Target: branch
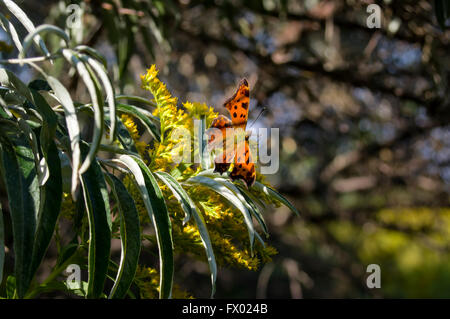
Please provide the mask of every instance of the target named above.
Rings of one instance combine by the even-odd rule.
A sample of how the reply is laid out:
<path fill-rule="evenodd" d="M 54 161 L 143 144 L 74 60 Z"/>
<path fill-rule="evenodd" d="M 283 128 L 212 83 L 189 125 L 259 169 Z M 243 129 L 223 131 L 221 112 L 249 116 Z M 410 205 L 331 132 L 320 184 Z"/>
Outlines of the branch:
<path fill-rule="evenodd" d="M 326 70 L 321 63 L 310 64 L 298 61 L 292 61 L 281 64 L 275 64 L 269 56 L 264 56 L 252 50 L 239 47 L 231 41 L 226 39 L 217 39 L 202 32 L 197 34 L 185 29 L 181 29 L 177 32 L 184 34 L 201 42 L 207 45 L 213 44 L 226 47 L 233 51 L 240 51 L 247 55 L 255 58 L 259 60 L 258 64 L 273 67 L 277 72 L 278 77 L 280 67 L 287 67 L 300 69 L 302 71 L 306 71 L 331 79 L 331 80 L 348 84 L 354 87 L 367 87 L 373 91 L 394 96 L 394 97 L 412 101 L 420 105 L 425 105 L 431 110 L 437 109 L 441 101 L 438 97 L 434 97 L 427 99 L 409 92 L 401 91 L 391 87 L 378 83 L 367 77 L 363 77 L 357 73 L 352 72 L 348 69 L 340 70 Z M 283 85 L 299 80 L 297 76 L 285 76 L 284 82 L 282 80 Z"/>

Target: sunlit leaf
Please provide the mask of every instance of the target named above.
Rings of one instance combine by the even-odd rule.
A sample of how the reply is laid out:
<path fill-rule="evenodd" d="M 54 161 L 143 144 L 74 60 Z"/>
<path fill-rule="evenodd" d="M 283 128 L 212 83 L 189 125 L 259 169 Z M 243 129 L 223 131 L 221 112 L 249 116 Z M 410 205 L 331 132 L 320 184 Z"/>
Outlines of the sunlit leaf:
<path fill-rule="evenodd" d="M 268 196 L 283 204 L 287 207 L 298 216 L 300 215 L 296 208 L 283 196 L 279 193 L 273 189 L 257 181 L 256 181 L 253 187 L 258 190 L 263 192 Z"/>
<path fill-rule="evenodd" d="M 87 62 L 92 68 L 96 73 L 102 82 L 104 88 L 106 92 L 106 97 L 108 102 L 109 110 L 110 127 L 109 136 L 109 141 L 111 144 L 115 140 L 116 132 L 116 104 L 114 96 L 114 89 L 110 79 L 109 78 L 103 65 L 96 60 L 88 56 L 84 55 L 80 58 Z"/>
<path fill-rule="evenodd" d="M 213 297 L 215 292 L 215 286 L 217 274 L 217 266 L 213 249 L 203 216 L 187 193 L 182 187 L 170 174 L 161 171 L 154 174 L 159 177 L 171 190 L 174 195 L 179 201 L 182 207 L 186 214 L 183 224 L 187 222 L 192 215 L 197 225 L 198 230 L 200 234 L 201 239 L 204 246 L 211 274 L 211 278 L 212 288 L 211 297 Z"/>
<path fill-rule="evenodd" d="M 173 247 L 171 223 L 163 195 L 153 175 L 143 161 L 137 157 L 126 155 L 121 155 L 119 159 L 132 173 L 140 193 L 150 219 L 156 231 L 156 236 L 158 245 L 160 260 L 160 298 L 171 298 L 174 266 L 173 259 Z"/>
<path fill-rule="evenodd" d="M 89 93 L 94 110 L 94 131 L 91 145 L 88 153 L 79 170 L 79 174 L 83 174 L 89 167 L 89 166 L 94 159 L 99 147 L 104 128 L 103 107 L 103 101 L 101 97 L 101 93 L 94 75 L 90 72 L 84 63 L 76 55 L 73 51 L 67 49 L 63 49 L 62 52 L 67 61 L 73 65 L 84 82 Z"/>
<path fill-rule="evenodd" d="M 233 192 L 224 185 L 215 180 L 205 176 L 197 176 L 192 177 L 187 180 L 188 183 L 194 183 L 203 185 L 211 189 L 217 193 L 225 198 L 243 214 L 246 225 L 248 230 L 251 250 L 253 253 L 253 247 L 255 235 L 252 218 L 250 213 L 246 206 L 242 202 Z"/>
<path fill-rule="evenodd" d="M 36 28 L 32 22 L 21 8 L 11 0 L 3 0 L 3 2 L 8 9 L 22 24 L 29 33 L 30 33 L 34 32 Z M 33 37 L 33 41 L 41 48 L 45 55 L 50 55 L 50 54 L 39 34 L 37 32 L 37 36 Z"/>

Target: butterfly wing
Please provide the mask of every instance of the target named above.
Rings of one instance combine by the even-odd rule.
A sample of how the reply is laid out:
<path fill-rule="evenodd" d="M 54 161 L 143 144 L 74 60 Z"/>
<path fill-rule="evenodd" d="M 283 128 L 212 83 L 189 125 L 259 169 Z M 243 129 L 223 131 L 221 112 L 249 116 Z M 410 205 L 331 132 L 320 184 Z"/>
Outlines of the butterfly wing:
<path fill-rule="evenodd" d="M 249 85 L 247 79 L 242 79 L 239 84 L 239 86 L 237 90 L 232 97 L 225 101 L 224 106 L 230 113 L 232 122 L 234 128 L 241 128 L 245 130 L 248 118 L 249 100 Z"/>
<path fill-rule="evenodd" d="M 211 128 L 219 129 L 221 134 L 213 134 L 209 134 L 208 147 L 217 147 L 221 148 L 221 152 L 215 158 L 215 167 L 214 171 L 220 173 L 227 172 L 234 158 L 234 166 L 230 176 L 231 180 L 242 179 L 248 187 L 253 185 L 256 178 L 255 165 L 252 158 L 248 141 L 248 136 L 240 141 L 235 147 L 234 142 L 237 134 L 235 133 L 227 137 L 226 132 L 226 128 L 232 128 L 236 131 L 245 131 L 248 118 L 249 100 L 249 85 L 247 79 L 242 79 L 237 90 L 224 104 L 231 116 L 231 120 L 222 115 L 215 119 L 211 124 Z"/>
<path fill-rule="evenodd" d="M 230 172 L 230 177 L 233 181 L 237 179 L 242 179 L 246 184 L 248 188 L 252 186 L 256 179 L 255 164 L 252 157 L 248 141 L 248 137 L 246 137 L 245 141 L 241 142 L 241 145 L 237 145 L 236 156 L 235 155 L 234 167 L 231 173 Z"/>
<path fill-rule="evenodd" d="M 228 118 L 222 115 L 221 115 L 214 119 L 210 127 L 207 132 L 208 138 L 208 149 L 216 149 L 219 151 L 214 160 L 215 164 L 214 172 L 218 172 L 221 174 L 228 170 L 233 160 L 234 154 L 234 149 L 233 145 L 227 147 L 226 129 L 233 127 L 232 121 Z M 233 137 L 230 137 L 229 141 L 232 141 Z"/>

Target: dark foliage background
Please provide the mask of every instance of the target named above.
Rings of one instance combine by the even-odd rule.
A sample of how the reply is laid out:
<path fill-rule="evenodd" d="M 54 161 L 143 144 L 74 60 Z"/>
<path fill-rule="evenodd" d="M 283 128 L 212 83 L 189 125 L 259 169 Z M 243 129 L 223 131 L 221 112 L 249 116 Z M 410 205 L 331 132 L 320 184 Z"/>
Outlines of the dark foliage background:
<path fill-rule="evenodd" d="M 85 9 L 79 41 L 96 48 L 107 57 L 110 66 L 119 65 L 110 70 L 123 93 L 143 95 L 139 77 L 154 62 L 161 71 L 161 78 L 180 100 L 205 101 L 223 113 L 222 102 L 234 89 L 240 78 L 247 77 L 251 85 L 250 123 L 263 108 L 267 109 L 252 127 L 280 127 L 281 156 L 279 173 L 269 177 L 271 182 L 292 201 L 301 213 L 300 219 L 283 208 L 266 213 L 272 244 L 280 251 L 273 261 L 257 272 L 223 269 L 219 271 L 216 297 L 250 298 L 435 297 L 450 297 L 450 128 L 449 123 L 450 33 L 445 22 L 445 1 L 357 1 L 353 0 L 263 1 L 129 1 L 87 0 L 83 1 L 16 1 L 37 25 L 46 22 L 65 27 L 67 4 L 78 3 Z M 187 289 L 201 295 L 208 295 L 207 265 L 187 261 L 179 262 L 178 273 Z M 381 29 L 370 29 L 366 26 L 367 6 L 370 2 L 380 4 L 382 12 Z M 381 265 L 382 281 L 380 289 L 368 289 L 366 285 L 366 267 L 370 264 Z M 76 78 L 66 76 L 66 82 L 81 101 L 84 93 Z M 32 75 L 25 73 L 20 75 L 24 80 Z M 61 72 L 56 64 L 54 73 Z"/>

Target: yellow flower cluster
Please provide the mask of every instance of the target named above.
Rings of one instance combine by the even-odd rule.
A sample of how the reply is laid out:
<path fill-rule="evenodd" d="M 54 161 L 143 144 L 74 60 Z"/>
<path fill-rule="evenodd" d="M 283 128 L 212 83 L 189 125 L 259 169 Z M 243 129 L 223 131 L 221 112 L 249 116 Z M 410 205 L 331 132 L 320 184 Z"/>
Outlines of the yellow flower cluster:
<path fill-rule="evenodd" d="M 146 267 L 138 266 L 135 277 L 135 283 L 139 288 L 140 294 L 140 298 L 145 299 L 157 299 L 159 296 L 159 274 L 157 270 L 150 267 Z M 187 292 L 181 289 L 178 285 L 174 284 L 172 291 L 172 298 L 177 299 L 193 299 L 193 297 Z"/>
<path fill-rule="evenodd" d="M 188 102 L 183 103 L 183 107 L 188 111 L 191 116 L 192 117 L 196 117 L 194 118 L 200 119 L 204 117 L 206 118 L 206 125 L 209 126 L 212 122 L 218 115 L 218 113 L 214 112 L 214 108 L 212 107 L 208 107 L 205 103 L 193 102 L 193 103 L 186 101 Z"/>
<path fill-rule="evenodd" d="M 174 148 L 178 145 L 178 147 L 181 139 L 172 134 L 175 130 L 186 130 L 191 133 L 190 127 L 191 121 L 187 113 L 173 105 L 169 104 L 158 108 L 152 114 L 159 117 L 161 125 L 161 142 L 155 142 L 155 146 L 153 150 L 149 152 L 151 160 L 150 167 L 151 169 L 160 170 L 166 168 L 171 167 L 172 160 L 174 152 L 181 151 Z"/>
<path fill-rule="evenodd" d="M 168 105 L 175 105 L 176 107 L 177 101 L 177 97 L 172 97 L 170 93 L 167 89 L 165 84 L 163 83 L 157 78 L 158 72 L 155 65 L 152 65 L 150 69 L 148 69 L 146 75 L 141 75 L 142 84 L 142 88 L 151 92 L 154 97 L 156 103 L 159 108 L 164 107 Z"/>
<path fill-rule="evenodd" d="M 135 145 L 138 152 L 143 157 L 147 148 L 147 144 L 145 142 L 141 141 L 140 140 L 140 135 L 136 124 L 133 119 L 133 117 L 127 114 L 122 114 L 121 116 L 121 120 L 128 131 L 133 140 Z"/>

